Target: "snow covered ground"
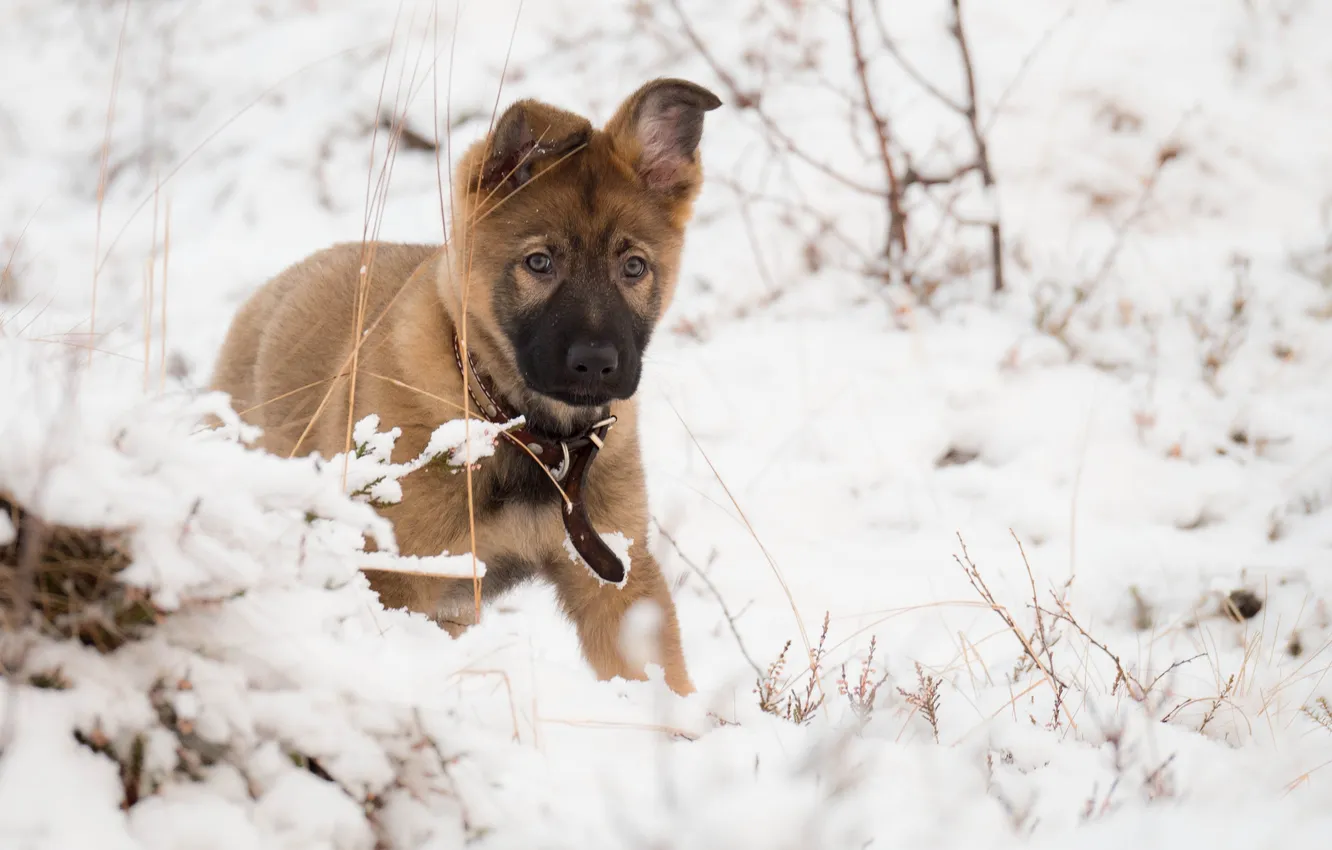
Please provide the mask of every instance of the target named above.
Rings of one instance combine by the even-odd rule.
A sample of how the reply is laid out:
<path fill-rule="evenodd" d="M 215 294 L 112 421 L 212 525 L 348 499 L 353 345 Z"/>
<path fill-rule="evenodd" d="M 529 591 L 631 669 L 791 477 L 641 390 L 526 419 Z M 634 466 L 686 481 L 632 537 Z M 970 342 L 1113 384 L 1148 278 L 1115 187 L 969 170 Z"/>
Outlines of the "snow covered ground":
<path fill-rule="evenodd" d="M 309 461 L 279 461 L 197 432 L 201 389 L 234 309 L 261 282 L 313 249 L 362 237 L 386 150 L 378 115 L 396 110 L 427 141 L 437 117 L 455 152 L 484 132 L 513 36 L 502 102 L 533 95 L 601 119 L 644 79 L 667 72 L 727 91 L 681 32 L 670 5 L 562 0 L 449 4 L 360 0 L 132 1 L 6 0 L 0 25 L 0 262 L 12 257 L 0 287 L 0 493 L 64 525 L 128 529 L 133 564 L 124 576 L 170 608 L 161 625 L 111 654 L 45 637 L 3 635 L 7 695 L 0 704 L 0 847 L 596 847 L 711 848 L 1323 846 L 1332 826 L 1332 654 L 1332 269 L 1332 6 L 1312 0 L 963 3 L 1006 234 L 1008 291 L 993 296 L 978 232 L 953 229 L 923 267 L 942 281 L 931 299 L 860 273 L 851 257 L 883 232 L 882 206 L 803 166 L 775 175 L 756 115 L 733 104 L 708 115 L 702 151 L 709 181 L 689 243 L 680 295 L 651 349 L 641 395 L 656 552 L 675 582 L 687 658 L 700 693 L 680 700 L 659 681 L 597 683 L 545 588 L 519 590 L 456 642 L 420 618 L 382 610 L 355 570 L 358 530 L 372 520 Z M 805 41 L 775 38 L 748 3 L 681 3 L 712 54 L 801 145 L 874 183 L 864 129 L 847 130 L 843 95 L 854 90 L 840 4 L 768 3 Z M 882 56 L 870 69 L 899 141 L 942 172 L 966 141 L 930 96 Z M 437 242 L 443 235 L 435 155 L 406 147 L 393 162 L 380 238 Z M 962 91 L 944 3 L 881 2 L 882 18 L 915 68 L 951 94 Z M 762 711 L 755 684 L 790 640 L 776 688 L 823 703 L 804 724 Z M 810 271 L 808 224 L 752 197 L 797 193 L 852 241 L 816 240 L 822 260 Z M 825 86 L 751 58 L 812 49 Z M 119 767 L 137 752 L 143 797 L 126 812 Z M 876 696 L 866 710 L 852 698 L 873 638 Z M 827 636 L 816 682 L 805 671 L 827 614 Z M 1225 613 L 1255 597 L 1264 604 L 1248 620 Z M 913 226 L 933 224 L 922 195 Z"/>

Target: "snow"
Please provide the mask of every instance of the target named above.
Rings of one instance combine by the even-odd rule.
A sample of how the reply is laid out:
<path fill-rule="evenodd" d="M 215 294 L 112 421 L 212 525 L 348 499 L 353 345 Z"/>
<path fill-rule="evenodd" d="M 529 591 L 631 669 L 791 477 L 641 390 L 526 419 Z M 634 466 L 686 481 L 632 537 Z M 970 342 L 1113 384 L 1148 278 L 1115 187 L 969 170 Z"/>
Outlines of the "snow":
<path fill-rule="evenodd" d="M 1332 420 L 1329 252 L 1332 224 L 1331 6 L 1306 0 L 1219 5 L 1208 0 L 963 3 L 998 189 L 968 188 L 956 201 L 972 219 L 998 212 L 1006 230 L 1009 292 L 991 296 L 983 231 L 949 229 L 921 266 L 940 285 L 930 298 L 860 273 L 856 251 L 873 250 L 884 229 L 882 204 L 799 164 L 785 170 L 707 65 L 677 37 L 668 3 L 524 3 L 502 99 L 538 96 L 602 119 L 643 80 L 663 73 L 698 80 L 729 102 L 705 119 L 706 174 L 678 293 L 646 357 L 639 420 L 655 532 L 647 543 L 673 584 L 695 696 L 674 697 L 654 667 L 647 682 L 596 682 L 548 588 L 526 586 L 500 601 L 456 641 L 422 617 L 383 610 L 356 567 L 392 556 L 392 532 L 365 503 L 396 498 L 391 432 L 360 423 L 361 456 L 283 460 L 245 447 L 253 437 L 204 386 L 231 315 L 253 288 L 309 252 L 363 235 L 387 140 L 376 119 L 408 99 L 407 124 L 423 137 L 448 108 L 453 155 L 485 131 L 519 3 L 463 4 L 454 44 L 454 5 L 360 0 L 145 3 L 8 0 L 1 52 L 0 138 L 0 294 L 0 494 L 56 523 L 124 533 L 132 562 L 119 579 L 151 595 L 162 622 L 110 654 L 34 632 L 0 634 L 0 845 L 8 848 L 391 847 L 965 848 L 1322 846 L 1332 825 L 1332 733 L 1316 720 L 1332 666 Z M 681 2 L 712 51 L 801 143 L 871 182 L 875 166 L 866 128 L 848 131 L 844 92 L 853 92 L 837 5 Z M 947 172 L 969 148 L 959 123 L 887 58 L 872 66 L 886 112 L 923 172 Z M 443 229 L 435 157 L 403 149 L 393 164 L 379 235 L 399 242 L 439 241 Z M 952 94 L 961 91 L 946 2 L 884 4 L 884 19 L 908 60 Z M 813 720 L 801 725 L 760 711 L 754 684 L 790 640 L 783 677 L 800 697 L 825 611 L 830 616 Z M 483 464 L 505 425 L 441 423 L 430 456 Z M 878 696 L 867 716 L 841 694 L 837 680 L 858 681 L 873 635 Z M 96 743 L 123 759 L 142 747 L 142 797 L 126 812 L 120 768 Z M 744 54 L 796 58 L 811 43 L 827 85 Z M 99 224 L 101 153 L 123 19 L 125 25 Z M 777 200 L 806 200 L 851 239 L 844 245 Z M 1242 589 L 1265 600 L 1253 619 L 1228 618 L 1224 599 Z M 469 554 L 399 566 L 471 577 Z M 919 710 L 917 666 L 939 686 L 934 723 Z M 913 236 L 926 245 L 939 214 L 914 199 Z M 957 561 L 963 546 L 995 602 L 985 602 Z M 622 637 L 628 648 L 657 614 L 645 608 Z M 1039 652 L 1034 595 L 1053 648 Z M 16 529 L 0 514 L 0 547 Z"/>
<path fill-rule="evenodd" d="M 434 430 L 421 454 L 403 463 L 392 463 L 391 454 L 402 431 L 397 426 L 381 433 L 379 415 L 371 414 L 354 424 L 352 434 L 353 452 L 336 454 L 324 468 L 338 473 L 346 491 L 354 496 L 361 496 L 373 504 L 396 504 L 402 500 L 400 479 L 440 458 L 457 472 L 469 463 L 478 464 L 485 458 L 493 455 L 496 442 L 502 434 L 523 424 L 521 417 L 502 424 L 479 421 L 456 420 L 443 423 Z"/>
<path fill-rule="evenodd" d="M 360 564 L 364 568 L 411 573 L 429 576 L 463 578 L 483 577 L 486 573 L 486 567 L 483 561 L 473 559 L 470 554 L 456 555 L 445 554 L 436 556 L 412 556 L 396 555 L 380 552 L 372 552 L 362 556 Z"/>
<path fill-rule="evenodd" d="M 584 561 L 577 551 L 571 539 L 566 536 L 563 542 L 564 549 L 572 563 L 583 565 L 591 575 L 595 576 L 600 584 L 608 584 L 618 587 L 623 587 L 627 579 L 632 566 L 629 552 L 633 543 L 633 539 L 625 537 L 621 532 L 610 532 L 599 535 L 624 567 L 624 577 L 618 582 L 610 582 L 604 579 Z"/>

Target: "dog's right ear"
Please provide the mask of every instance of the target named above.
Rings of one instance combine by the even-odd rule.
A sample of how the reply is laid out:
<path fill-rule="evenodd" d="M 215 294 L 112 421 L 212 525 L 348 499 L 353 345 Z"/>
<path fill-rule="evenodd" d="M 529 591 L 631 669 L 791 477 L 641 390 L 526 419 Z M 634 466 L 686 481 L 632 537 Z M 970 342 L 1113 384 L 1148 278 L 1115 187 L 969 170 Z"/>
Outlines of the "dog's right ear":
<path fill-rule="evenodd" d="M 546 166 L 586 143 L 591 134 L 591 126 L 585 119 L 534 100 L 520 100 L 511 105 L 498 119 L 486 140 L 470 151 L 463 164 L 467 194 L 480 194 L 481 198 L 503 198 L 528 182 Z"/>

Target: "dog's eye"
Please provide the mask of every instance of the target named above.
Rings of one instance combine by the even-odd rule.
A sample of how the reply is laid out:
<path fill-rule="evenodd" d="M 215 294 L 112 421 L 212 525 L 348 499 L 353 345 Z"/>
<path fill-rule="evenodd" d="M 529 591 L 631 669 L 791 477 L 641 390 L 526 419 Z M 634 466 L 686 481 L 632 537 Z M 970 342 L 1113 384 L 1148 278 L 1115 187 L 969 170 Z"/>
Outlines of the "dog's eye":
<path fill-rule="evenodd" d="M 633 279 L 641 278 L 647 272 L 647 264 L 645 260 L 640 257 L 635 256 L 631 256 L 624 262 L 623 271 L 626 277 Z"/>
<path fill-rule="evenodd" d="M 553 265 L 553 261 L 549 254 L 542 252 L 536 252 L 526 256 L 524 262 L 527 268 L 534 273 L 539 274 L 548 274 L 552 269 Z"/>

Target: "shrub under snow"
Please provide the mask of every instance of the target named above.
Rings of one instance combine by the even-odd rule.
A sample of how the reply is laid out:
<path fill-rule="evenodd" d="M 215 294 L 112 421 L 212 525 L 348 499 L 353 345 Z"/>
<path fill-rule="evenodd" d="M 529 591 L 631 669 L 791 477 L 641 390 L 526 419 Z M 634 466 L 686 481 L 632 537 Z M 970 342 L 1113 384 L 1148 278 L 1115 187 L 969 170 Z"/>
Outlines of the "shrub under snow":
<path fill-rule="evenodd" d="M 0 396 L 11 402 L 0 417 L 0 494 L 10 507 L 0 533 L 6 698 L 0 704 L 0 844 L 8 848 L 333 848 L 484 847 L 841 848 L 879 846 L 1007 847 L 1073 840 L 1086 847 L 1175 847 L 1205 831 L 1210 846 L 1248 848 L 1267 817 L 1286 817 L 1288 841 L 1322 834 L 1321 794 L 1281 795 L 1300 759 L 1288 746 L 1317 726 L 1269 730 L 1288 755 L 1231 748 L 1199 733 L 1196 715 L 1160 716 L 1169 703 L 1120 686 L 1109 693 L 1087 684 L 1109 671 L 1107 660 L 1062 622 L 1058 663 L 1038 632 L 1029 638 L 1041 663 L 1017 655 L 1034 682 L 1045 670 L 1067 682 L 1062 719 L 1018 699 L 978 725 L 955 690 L 940 698 L 932 673 L 864 697 L 874 670 L 851 671 L 839 692 L 823 670 L 823 693 L 801 673 L 767 684 L 769 694 L 794 694 L 809 711 L 794 723 L 736 699 L 744 687 L 676 700 L 659 681 L 578 685 L 565 673 L 558 688 L 519 712 L 510 681 L 521 665 L 488 661 L 505 650 L 502 627 L 484 625 L 457 642 L 420 616 L 383 610 L 358 571 L 367 535 L 386 547 L 392 533 L 367 505 L 344 495 L 340 463 L 278 458 L 244 447 L 240 428 L 219 396 L 146 398 L 104 368 L 87 371 L 28 342 L 0 341 Z M 589 727 L 625 730 L 633 739 L 536 737 L 537 713 L 601 714 Z M 377 480 L 389 438 L 367 422 L 348 472 L 349 489 Z M 1215 724 L 1230 729 L 1257 702 L 1235 695 Z M 1198 699 L 1195 714 L 1215 715 L 1223 699 Z M 466 687 L 472 677 L 502 679 L 504 687 Z M 520 741 L 518 713 L 526 714 L 534 734 Z M 200 425 L 209 414 L 227 421 L 219 430 Z"/>
<path fill-rule="evenodd" d="M 342 495 L 341 463 L 282 459 L 243 447 L 224 397 L 144 399 L 125 382 L 87 373 L 29 343 L 0 343 L 0 493 L 9 504 L 0 540 L 6 626 L 2 644 L 10 694 L 3 703 L 4 753 L 0 763 L 0 824 L 35 847 L 416 847 L 429 838 L 448 846 L 491 827 L 486 805 L 468 803 L 491 781 L 492 751 L 512 746 L 451 716 L 449 679 L 464 665 L 448 637 L 422 617 L 383 611 L 358 570 L 365 536 L 391 546 L 392 531 L 368 506 Z M 200 424 L 208 413 L 231 425 L 213 432 Z M 83 547 L 76 569 L 60 570 L 72 559 L 70 540 Z"/>

